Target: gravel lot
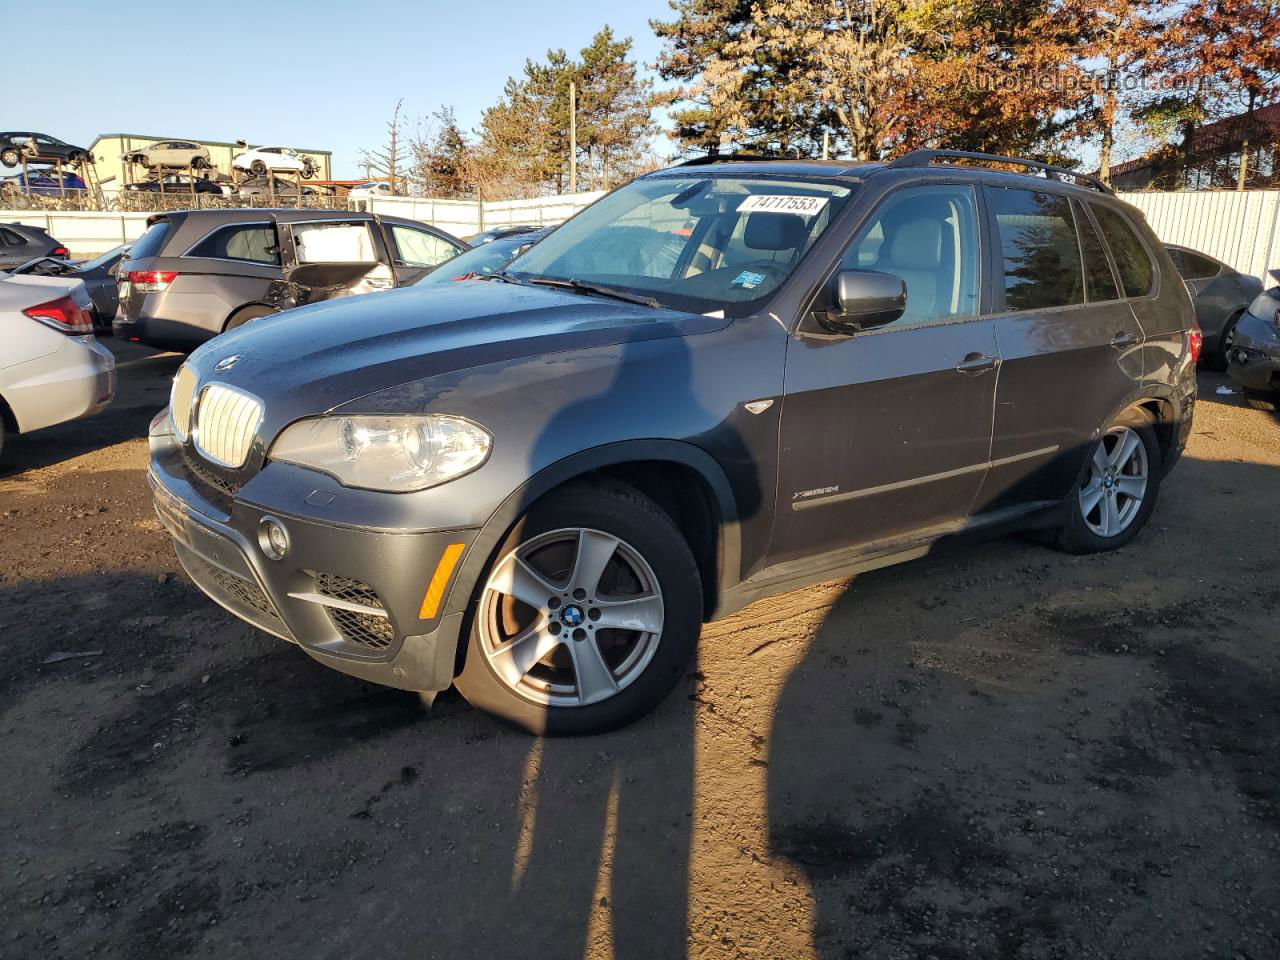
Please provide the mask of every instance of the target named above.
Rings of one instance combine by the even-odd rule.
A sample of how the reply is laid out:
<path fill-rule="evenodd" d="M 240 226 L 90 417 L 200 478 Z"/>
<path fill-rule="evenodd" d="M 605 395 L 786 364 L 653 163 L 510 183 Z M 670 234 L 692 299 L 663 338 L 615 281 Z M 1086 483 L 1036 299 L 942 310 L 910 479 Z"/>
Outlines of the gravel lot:
<path fill-rule="evenodd" d="M 181 572 L 145 494 L 146 430 L 180 358 L 117 345 L 122 392 L 106 415 L 27 438 L 0 484 L 0 834 L 0 957 L 174 957 L 793 958 L 1274 958 L 1280 955 L 1280 577 L 1280 413 L 1215 391 L 1223 378 L 1204 374 L 1196 434 L 1144 534 L 1121 554 L 1074 559 L 1021 539 L 1003 540 L 771 599 L 705 630 L 699 667 L 655 715 L 615 735 L 543 743 L 502 727 L 447 693 L 427 716 L 415 697 L 331 673 L 283 643 L 240 624 L 198 593 Z M 55 652 L 96 655 L 45 662 Z"/>

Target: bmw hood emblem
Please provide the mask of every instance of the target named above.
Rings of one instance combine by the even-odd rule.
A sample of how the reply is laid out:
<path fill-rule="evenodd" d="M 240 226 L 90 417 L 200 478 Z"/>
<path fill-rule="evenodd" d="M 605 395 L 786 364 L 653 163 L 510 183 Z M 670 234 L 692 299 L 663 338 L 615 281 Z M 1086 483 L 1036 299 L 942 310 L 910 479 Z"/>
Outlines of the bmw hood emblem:
<path fill-rule="evenodd" d="M 214 368 L 215 371 L 224 371 L 232 368 L 242 359 L 242 355 L 231 355 L 224 358 L 217 363 Z"/>

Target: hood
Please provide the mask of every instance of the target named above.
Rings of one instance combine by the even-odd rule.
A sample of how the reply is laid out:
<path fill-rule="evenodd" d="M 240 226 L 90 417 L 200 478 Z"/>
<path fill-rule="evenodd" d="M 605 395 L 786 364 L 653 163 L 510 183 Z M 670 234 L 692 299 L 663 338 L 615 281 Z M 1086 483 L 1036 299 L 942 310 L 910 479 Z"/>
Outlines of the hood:
<path fill-rule="evenodd" d="M 341 299 L 299 308 L 253 322 L 206 343 L 190 356 L 201 382 L 214 380 L 236 386 L 263 399 L 267 412 L 264 427 L 268 432 L 300 417 L 314 415 L 387 388 L 451 372 L 514 359 L 632 341 L 694 335 L 724 327 L 727 320 L 632 304 L 546 288 L 489 281 L 472 281 L 446 286 L 405 289 Z M 213 367 L 233 356 L 237 358 L 230 368 L 216 372 Z"/>

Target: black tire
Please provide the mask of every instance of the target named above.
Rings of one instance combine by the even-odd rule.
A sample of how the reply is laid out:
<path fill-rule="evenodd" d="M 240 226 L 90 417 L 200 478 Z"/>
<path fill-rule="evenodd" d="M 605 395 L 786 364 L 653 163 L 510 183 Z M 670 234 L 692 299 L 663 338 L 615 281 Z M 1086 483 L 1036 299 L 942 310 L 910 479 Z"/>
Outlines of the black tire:
<path fill-rule="evenodd" d="M 267 168 L 264 162 L 259 159 L 255 159 L 250 166 L 250 171 L 256 176 L 264 176 L 267 172 Z"/>
<path fill-rule="evenodd" d="M 4 411 L 0 411 L 0 466 L 7 465 L 7 454 L 10 448 L 10 435 Z"/>
<path fill-rule="evenodd" d="M 227 332 L 243 325 L 252 320 L 271 315 L 278 312 L 264 305 L 251 305 L 237 310 L 227 321 L 222 332 Z"/>
<path fill-rule="evenodd" d="M 463 666 L 454 683 L 469 703 L 535 735 L 588 735 L 622 727 L 647 713 L 664 699 L 684 673 L 696 649 L 702 622 L 702 593 L 700 575 L 688 544 L 669 516 L 645 496 L 625 485 L 580 483 L 547 496 L 518 521 L 501 544 L 475 590 Z M 599 531 L 620 540 L 647 563 L 661 592 L 662 627 L 648 663 L 634 669 L 628 682 L 607 698 L 583 705 L 562 706 L 533 702 L 499 677 L 486 654 L 479 621 L 484 615 L 483 591 L 494 567 L 523 544 L 567 528 Z M 566 627 L 563 632 L 569 643 L 573 642 Z"/>
<path fill-rule="evenodd" d="M 1207 358 L 1209 368 L 1215 371 L 1221 372 L 1226 370 L 1228 366 L 1228 353 L 1230 348 L 1229 341 L 1237 325 L 1243 314 L 1243 310 L 1230 318 L 1225 324 L 1217 339 L 1215 348 Z"/>
<path fill-rule="evenodd" d="M 16 148 L 5 148 L 0 154 L 0 163 L 7 167 L 15 167 L 19 165 L 21 158 L 19 152 Z"/>
<path fill-rule="evenodd" d="M 1098 553 L 1118 549 L 1129 543 L 1144 527 L 1156 505 L 1163 469 L 1162 456 L 1152 417 L 1147 411 L 1135 408 L 1122 415 L 1106 428 L 1092 447 L 1080 481 L 1064 507 L 1065 519 L 1057 531 L 1054 543 L 1059 549 L 1076 554 Z M 1147 478 L 1146 489 L 1132 518 L 1119 533 L 1108 536 L 1098 535 L 1086 519 L 1080 494 L 1091 480 L 1091 465 L 1096 452 L 1105 444 L 1113 429 L 1127 428 L 1137 435 L 1145 452 Z"/>

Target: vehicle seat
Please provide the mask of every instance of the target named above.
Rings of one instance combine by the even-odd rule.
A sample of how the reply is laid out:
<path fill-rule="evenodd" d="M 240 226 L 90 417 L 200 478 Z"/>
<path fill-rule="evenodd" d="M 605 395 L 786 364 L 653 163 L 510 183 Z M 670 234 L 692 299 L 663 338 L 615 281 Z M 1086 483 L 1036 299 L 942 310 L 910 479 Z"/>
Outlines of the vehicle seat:
<path fill-rule="evenodd" d="M 880 261 L 876 269 L 900 277 L 907 286 L 907 305 L 903 319 L 909 321 L 925 319 L 936 315 L 941 279 L 943 234 L 942 225 L 936 218 L 922 218 L 902 224 L 895 232 L 889 244 L 888 252 Z"/>

